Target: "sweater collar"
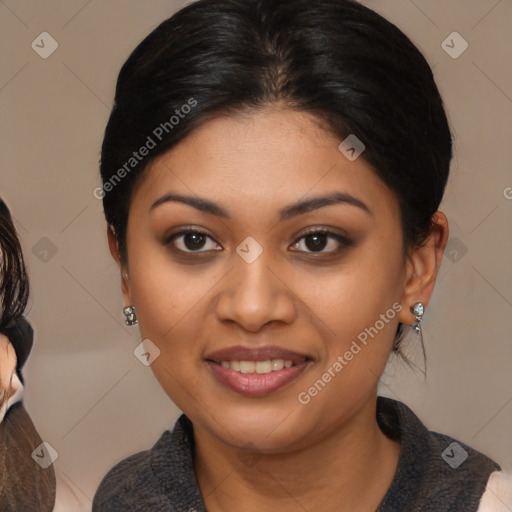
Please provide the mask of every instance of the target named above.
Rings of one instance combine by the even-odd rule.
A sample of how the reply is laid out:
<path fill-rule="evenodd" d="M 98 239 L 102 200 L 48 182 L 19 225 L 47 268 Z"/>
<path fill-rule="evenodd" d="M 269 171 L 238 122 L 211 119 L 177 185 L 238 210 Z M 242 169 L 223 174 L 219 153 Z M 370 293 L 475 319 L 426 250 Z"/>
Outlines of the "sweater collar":
<path fill-rule="evenodd" d="M 379 396 L 377 400 L 377 421 L 382 431 L 390 438 L 401 441 L 401 449 L 397 469 L 391 485 L 376 512 L 396 512 L 396 510 L 421 510 L 425 512 L 439 512 L 451 510 L 460 510 L 471 511 L 476 510 L 490 473 L 500 468 L 496 463 L 463 443 L 456 444 L 469 455 L 467 459 L 456 471 L 443 458 L 443 453 L 449 449 L 454 440 L 447 436 L 429 431 L 409 407 L 400 402 Z M 194 466 L 195 451 L 192 422 L 183 414 L 179 418 L 172 431 L 166 431 L 151 451 L 151 468 L 171 501 L 177 505 L 176 510 L 191 509 L 200 512 L 206 512 L 195 473 Z"/>

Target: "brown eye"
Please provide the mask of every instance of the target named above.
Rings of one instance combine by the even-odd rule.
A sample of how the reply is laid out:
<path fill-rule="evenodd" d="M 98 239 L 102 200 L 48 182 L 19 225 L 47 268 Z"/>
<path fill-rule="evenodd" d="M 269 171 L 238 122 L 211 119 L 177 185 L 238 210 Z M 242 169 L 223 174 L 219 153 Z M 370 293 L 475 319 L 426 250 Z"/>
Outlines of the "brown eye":
<path fill-rule="evenodd" d="M 210 236 L 203 232 L 195 230 L 186 230 L 174 234 L 166 240 L 166 243 L 171 243 L 179 250 L 183 252 L 206 252 L 212 250 L 220 250 L 222 249 L 217 249 L 218 245 Z M 208 241 L 214 242 L 208 246 Z"/>
<path fill-rule="evenodd" d="M 351 242 L 345 237 L 336 233 L 324 230 L 318 230 L 309 232 L 302 236 L 294 245 L 294 250 L 298 250 L 299 252 L 324 253 L 334 253 L 338 252 L 347 246 L 351 246 Z"/>

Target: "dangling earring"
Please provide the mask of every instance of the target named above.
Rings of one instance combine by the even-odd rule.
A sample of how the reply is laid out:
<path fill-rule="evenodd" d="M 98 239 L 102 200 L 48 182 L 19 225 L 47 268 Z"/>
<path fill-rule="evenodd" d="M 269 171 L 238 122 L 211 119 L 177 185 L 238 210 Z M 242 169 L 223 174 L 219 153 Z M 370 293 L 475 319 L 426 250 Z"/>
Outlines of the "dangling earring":
<path fill-rule="evenodd" d="M 138 322 L 135 311 L 135 307 L 133 305 L 129 305 L 131 306 L 128 306 L 123 309 L 123 313 L 125 317 L 125 321 L 126 325 L 131 326 L 132 326 L 138 323 Z"/>
<path fill-rule="evenodd" d="M 417 302 L 412 306 L 410 308 L 411 312 L 415 315 L 416 323 L 413 327 L 414 331 L 419 335 L 422 335 L 421 329 L 421 325 L 420 325 L 424 311 L 424 306 L 422 302 Z"/>

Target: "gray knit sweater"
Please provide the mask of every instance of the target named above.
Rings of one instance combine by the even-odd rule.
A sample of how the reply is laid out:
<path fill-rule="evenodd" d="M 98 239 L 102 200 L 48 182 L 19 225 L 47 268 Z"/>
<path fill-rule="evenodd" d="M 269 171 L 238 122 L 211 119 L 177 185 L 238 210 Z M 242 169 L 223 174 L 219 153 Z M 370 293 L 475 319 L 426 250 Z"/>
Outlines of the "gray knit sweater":
<path fill-rule="evenodd" d="M 378 397 L 377 408 L 377 419 L 380 427 L 387 436 L 401 441 L 401 451 L 397 470 L 391 485 L 376 512 L 476 512 L 490 474 L 500 468 L 494 461 L 466 445 L 444 435 L 429 431 L 405 404 L 383 397 Z M 171 431 L 165 431 L 152 448 L 126 458 L 111 469 L 103 479 L 94 497 L 92 512 L 206 512 L 194 471 L 194 445 L 192 424 L 186 416 L 182 414 Z"/>

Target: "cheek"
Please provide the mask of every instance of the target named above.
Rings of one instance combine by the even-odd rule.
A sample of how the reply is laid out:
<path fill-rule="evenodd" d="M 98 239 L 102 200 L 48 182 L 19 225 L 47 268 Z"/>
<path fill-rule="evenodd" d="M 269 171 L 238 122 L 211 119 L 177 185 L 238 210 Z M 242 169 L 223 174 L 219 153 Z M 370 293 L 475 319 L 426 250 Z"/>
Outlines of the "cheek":
<path fill-rule="evenodd" d="M 212 315 L 208 300 L 225 273 L 224 269 L 206 265 L 182 265 L 175 262 L 160 248 L 148 243 L 145 251 L 134 248 L 130 256 L 130 273 L 132 294 L 137 313 L 141 338 L 150 340 L 157 346 L 160 353 L 151 365 L 153 373 L 168 396 L 180 407 L 186 407 L 190 397 L 186 390 L 194 389 L 194 396 L 200 396 L 202 392 L 200 377 L 204 365 L 202 355 L 205 349 L 205 322 Z"/>
<path fill-rule="evenodd" d="M 308 279 L 302 281 L 303 287 L 302 297 L 311 307 L 314 317 L 318 318 L 326 339 L 331 340 L 326 346 L 326 362 L 332 362 L 350 350 L 355 354 L 349 366 L 369 366 L 374 372 L 379 372 L 389 357 L 398 324 L 398 312 L 401 308 L 401 265 L 399 241 L 390 240 L 386 241 L 376 239 L 367 241 L 365 246 L 358 248 L 339 270 L 326 274 L 319 279 L 317 275 L 313 275 Z"/>
<path fill-rule="evenodd" d="M 133 247 L 130 253 L 130 272 L 132 297 L 136 308 L 142 334 L 151 339 L 164 341 L 185 324 L 190 323 L 190 319 L 201 306 L 201 302 L 208 290 L 212 285 L 214 278 L 206 267 L 180 265 L 172 260 L 166 249 L 153 241 L 149 241 L 145 244 L 138 245 L 144 249 Z"/>
<path fill-rule="evenodd" d="M 203 277 L 177 269 L 176 265 L 153 256 L 148 252 L 138 258 L 134 256 L 130 263 L 132 278 L 132 291 L 142 339 L 150 339 L 161 352 L 151 365 L 151 370 L 162 388 L 178 407 L 190 410 L 190 394 L 188 390 L 193 389 L 196 400 L 202 401 L 200 371 L 203 363 L 201 356 L 203 352 L 202 335 L 205 317 L 204 302 L 205 295 L 213 285 L 207 273 Z"/>

